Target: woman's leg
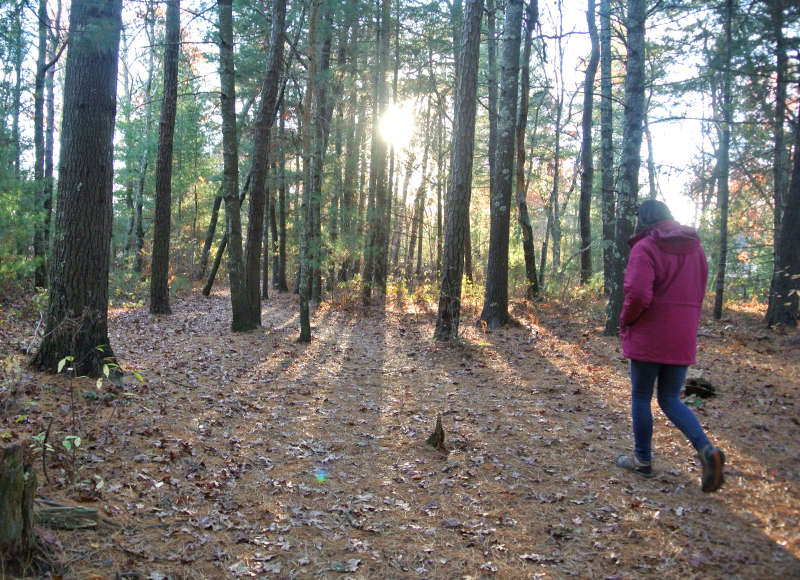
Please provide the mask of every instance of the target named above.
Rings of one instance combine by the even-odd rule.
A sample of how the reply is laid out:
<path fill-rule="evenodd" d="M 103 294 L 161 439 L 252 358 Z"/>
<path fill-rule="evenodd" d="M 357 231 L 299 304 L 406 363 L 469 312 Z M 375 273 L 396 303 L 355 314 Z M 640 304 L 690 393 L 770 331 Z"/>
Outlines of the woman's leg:
<path fill-rule="evenodd" d="M 687 373 L 688 367 L 675 365 L 661 365 L 658 377 L 658 384 L 657 397 L 660 408 L 670 420 L 689 440 L 698 452 L 710 443 L 695 414 L 679 399 L 681 389 Z"/>
<path fill-rule="evenodd" d="M 632 360 L 630 369 L 632 388 L 632 418 L 635 446 L 635 455 L 640 461 L 650 463 L 652 454 L 651 445 L 653 423 L 651 403 L 655 381 L 659 374 L 660 364 Z"/>

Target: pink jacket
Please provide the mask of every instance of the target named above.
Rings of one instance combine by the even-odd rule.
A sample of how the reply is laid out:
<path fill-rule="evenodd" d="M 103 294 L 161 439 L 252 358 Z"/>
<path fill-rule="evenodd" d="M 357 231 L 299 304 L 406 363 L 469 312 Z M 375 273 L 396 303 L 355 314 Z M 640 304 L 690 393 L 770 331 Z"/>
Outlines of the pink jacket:
<path fill-rule="evenodd" d="M 708 276 L 708 265 L 696 231 L 671 220 L 665 220 L 629 239 L 631 250 L 624 281 L 624 300 L 620 321 L 623 356 L 633 360 L 678 365 L 690 365 L 695 362 L 697 330 Z"/>

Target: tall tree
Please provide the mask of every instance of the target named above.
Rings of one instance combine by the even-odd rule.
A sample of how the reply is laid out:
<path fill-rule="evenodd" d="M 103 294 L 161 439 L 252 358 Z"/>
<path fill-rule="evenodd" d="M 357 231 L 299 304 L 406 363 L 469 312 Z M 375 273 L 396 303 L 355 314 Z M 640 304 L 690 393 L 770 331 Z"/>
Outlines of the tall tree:
<path fill-rule="evenodd" d="M 303 187 L 300 214 L 300 223 L 301 227 L 298 272 L 299 283 L 298 288 L 300 300 L 300 334 L 297 340 L 301 343 L 311 343 L 310 306 L 313 262 L 313 222 L 311 177 L 310 179 L 313 135 L 312 129 L 313 103 L 321 53 L 318 49 L 319 35 L 319 24 L 322 0 L 311 0 L 311 9 L 309 27 L 310 56 L 307 77 L 307 86 L 304 99 L 301 130 L 303 143 Z"/>
<path fill-rule="evenodd" d="M 363 297 L 364 302 L 368 302 L 372 295 L 373 286 L 377 286 L 384 294 L 386 289 L 389 214 L 387 206 L 388 198 L 387 157 L 388 149 L 386 141 L 379 134 L 378 128 L 382 115 L 386 108 L 387 94 L 386 79 L 389 57 L 390 11 L 390 0 L 381 0 L 381 10 L 376 71 L 375 104 L 371 160 L 370 165 L 370 186 L 373 192 L 370 197 L 374 199 L 374 205 L 368 218 L 370 222 L 369 242 L 365 254 Z"/>
<path fill-rule="evenodd" d="M 51 27 L 49 44 L 49 60 L 45 82 L 45 104 L 46 108 L 44 146 L 44 173 L 41 191 L 44 202 L 43 233 L 43 240 L 45 248 L 49 248 L 51 237 L 52 206 L 54 179 L 55 121 L 56 117 L 55 104 L 55 63 L 59 60 L 61 53 L 66 44 L 61 42 L 60 25 L 62 9 L 62 0 L 57 0 L 54 22 L 58 25 Z"/>
<path fill-rule="evenodd" d="M 490 215 L 491 219 L 486 282 L 483 308 L 481 318 L 492 330 L 509 322 L 508 305 L 508 268 L 509 236 L 514 159 L 515 128 L 517 113 L 518 79 L 523 0 L 507 0 L 504 23 L 501 89 L 499 109 L 495 188 L 491 193 Z"/>
<path fill-rule="evenodd" d="M 719 213 L 719 239 L 716 281 L 716 290 L 713 313 L 715 319 L 721 319 L 724 299 L 727 259 L 729 203 L 730 153 L 732 110 L 732 73 L 731 69 L 733 48 L 732 41 L 733 0 L 726 0 L 724 6 L 722 56 L 720 63 L 722 79 L 720 113 L 717 128 L 719 139 L 718 153 L 716 170 L 717 176 L 717 202 Z"/>
<path fill-rule="evenodd" d="M 627 32 L 627 56 L 625 86 L 625 102 L 620 185 L 616 211 L 615 245 L 616 251 L 608 304 L 605 331 L 606 335 L 616 335 L 619 331 L 619 321 L 623 300 L 623 282 L 625 266 L 629 249 L 626 241 L 633 235 L 635 207 L 638 193 L 638 177 L 641 161 L 640 157 L 645 98 L 644 85 L 646 0 L 628 0 L 625 24 Z"/>
<path fill-rule="evenodd" d="M 610 0 L 600 0 L 600 11 L 601 31 L 600 35 L 601 53 L 601 102 L 600 106 L 601 124 L 601 201 L 603 249 L 604 294 L 610 297 L 614 279 L 613 275 L 615 247 L 614 242 L 616 202 L 614 192 L 613 161 L 613 140 L 611 42 L 611 31 Z"/>
<path fill-rule="evenodd" d="M 453 151 L 447 200 L 441 281 L 435 336 L 436 340 L 445 341 L 457 337 L 460 318 L 461 293 L 464 261 L 464 252 L 468 231 L 469 208 L 471 191 L 476 105 L 478 58 L 480 42 L 480 28 L 483 4 L 483 0 L 467 0 L 461 36 L 460 62 L 455 102 L 452 144 Z"/>
<path fill-rule="evenodd" d="M 273 287 L 280 292 L 289 291 L 286 276 L 286 244 L 287 222 L 287 207 L 286 160 L 285 144 L 286 136 L 284 115 L 281 113 L 279 122 L 278 147 L 278 195 L 277 236 L 273 236 L 273 245 L 277 245 L 276 252 L 276 261 L 273 271 Z"/>
<path fill-rule="evenodd" d="M 784 31 L 785 19 L 784 12 L 786 8 L 784 0 L 773 0 L 769 5 L 772 28 L 772 34 L 775 45 L 776 72 L 775 77 L 774 149 L 773 175 L 774 201 L 773 223 L 774 249 L 773 257 L 776 264 L 782 261 L 779 252 L 780 245 L 778 242 L 783 215 L 784 198 L 786 194 L 787 178 L 786 163 L 787 159 L 784 128 L 786 112 L 788 56 Z"/>
<path fill-rule="evenodd" d="M 800 299 L 800 251 L 798 251 L 798 240 L 800 240 L 800 118 L 794 125 L 795 138 L 793 170 L 789 190 L 784 202 L 780 234 L 774 243 L 778 247 L 777 254 L 780 258 L 780 262 L 775 264 L 771 282 L 768 307 L 765 320 L 768 325 L 784 324 L 790 326 L 797 326 L 798 316 L 798 303 Z"/>
<path fill-rule="evenodd" d="M 520 94 L 518 116 L 516 126 L 516 196 L 518 211 L 518 220 L 521 231 L 527 283 L 526 295 L 529 300 L 538 297 L 539 289 L 536 267 L 532 227 L 528 211 L 527 200 L 527 191 L 525 173 L 525 140 L 528 112 L 528 103 L 530 87 L 530 59 L 532 47 L 532 35 L 538 21 L 538 0 L 530 0 L 526 6 L 525 15 L 525 35 L 520 78 Z"/>
<path fill-rule="evenodd" d="M 592 274 L 591 243 L 591 201 L 594 173 L 592 143 L 592 122 L 594 87 L 594 82 L 600 56 L 598 33 L 595 21 L 595 0 L 588 0 L 587 19 L 591 42 L 591 53 L 585 74 L 584 85 L 584 95 L 582 119 L 581 176 L 579 210 L 581 265 L 580 281 L 582 285 L 588 282 Z"/>
<path fill-rule="evenodd" d="M 235 105 L 236 100 L 234 58 L 232 0 L 218 0 L 219 14 L 219 37 L 221 93 L 220 92 L 223 142 L 223 197 L 225 204 L 227 239 L 227 260 L 232 308 L 232 331 L 250 330 L 252 326 L 249 321 L 242 252 L 242 232 L 240 210 L 240 203 L 238 197 L 238 148 Z"/>
<path fill-rule="evenodd" d="M 147 80 L 145 84 L 145 91 L 143 96 L 145 109 L 145 126 L 139 166 L 139 173 L 134 204 L 134 215 L 133 232 L 134 236 L 131 240 L 134 246 L 134 256 L 133 271 L 142 272 L 144 257 L 144 228 L 143 215 L 144 193 L 150 149 L 152 121 L 152 88 L 155 69 L 155 9 L 153 0 L 146 0 L 144 29 L 150 45 L 148 52 L 148 67 Z"/>
<path fill-rule="evenodd" d="M 34 256 L 36 261 L 35 278 L 35 286 L 40 287 L 47 287 L 47 277 L 45 231 L 46 227 L 44 219 L 49 218 L 50 193 L 47 189 L 44 178 L 45 152 L 45 130 L 44 123 L 46 64 L 48 49 L 48 37 L 49 19 L 47 9 L 47 0 L 40 0 L 37 14 L 38 26 L 38 51 L 34 90 L 34 139 L 35 157 L 34 172 L 35 186 L 37 190 L 37 210 L 41 210 L 41 215 L 37 216 L 34 241 Z"/>
<path fill-rule="evenodd" d="M 73 0 L 70 16 L 70 48 L 67 56 L 64 87 L 56 230 L 45 335 L 33 361 L 35 367 L 53 372 L 58 370 L 59 361 L 68 356 L 74 357 L 73 365 L 77 374 L 97 376 L 103 372 L 103 365 L 114 358 L 107 332 L 109 252 L 112 229 L 113 143 L 116 108 L 117 69 L 121 20 L 121 0 Z"/>
<path fill-rule="evenodd" d="M 151 269 L 150 310 L 151 314 L 171 314 L 169 302 L 169 246 L 171 214 L 173 148 L 177 102 L 178 64 L 180 45 L 180 0 L 167 0 L 166 27 L 166 41 L 164 53 L 164 79 L 156 171 L 156 193 L 153 232 L 153 253 Z"/>
<path fill-rule="evenodd" d="M 15 79 L 12 95 L 12 126 L 11 130 L 12 162 L 14 178 L 19 180 L 21 176 L 22 145 L 20 127 L 20 118 L 22 110 L 23 76 L 23 67 L 26 48 L 26 38 L 23 28 L 23 11 L 27 2 L 23 0 L 14 2 L 15 7 L 12 13 L 12 65 Z"/>
<path fill-rule="evenodd" d="M 261 324 L 261 310 L 260 269 L 266 200 L 266 184 L 269 142 L 276 113 L 280 72 L 282 68 L 285 27 L 286 0 L 275 0 L 272 4 L 272 23 L 269 53 L 261 93 L 261 101 L 255 121 L 251 174 L 250 200 L 245 259 L 245 267 L 247 302 L 247 327 L 256 328 Z"/>

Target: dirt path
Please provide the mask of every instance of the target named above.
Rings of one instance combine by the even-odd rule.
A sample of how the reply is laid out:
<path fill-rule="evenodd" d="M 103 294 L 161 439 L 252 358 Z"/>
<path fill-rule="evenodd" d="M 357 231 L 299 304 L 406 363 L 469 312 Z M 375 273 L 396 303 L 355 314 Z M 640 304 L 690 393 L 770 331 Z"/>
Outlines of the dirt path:
<path fill-rule="evenodd" d="M 800 576 L 800 428 L 798 424 L 800 357 L 787 338 L 766 333 L 748 313 L 734 314 L 731 320 L 702 326 L 698 366 L 722 393 L 697 411 L 728 459 L 725 488 L 712 496 L 699 491 L 699 467 L 687 442 L 656 411 L 656 479 L 643 480 L 615 468 L 612 460 L 631 446 L 626 369 L 615 340 L 601 336 L 601 320 L 591 312 L 542 305 L 514 310 L 522 326 L 489 333 L 467 326 L 459 342 L 443 347 L 432 342 L 434 316 L 413 306 L 366 314 L 326 304 L 315 314 L 312 345 L 297 345 L 297 309 L 292 296 L 273 296 L 265 305 L 263 331 L 230 334 L 227 296 L 175 300 L 171 317 L 154 318 L 141 309 L 112 313 L 112 343 L 125 368 L 142 374 L 143 385 L 130 376 L 114 401 L 80 397 L 94 382 L 72 381 L 79 394 L 75 427 L 85 440 L 74 465 L 64 452 L 50 456 L 50 479 L 39 491 L 43 497 L 97 507 L 120 527 L 47 534 L 62 547 L 69 578 L 216 578 L 220 577 L 383 578 L 661 578 L 759 578 Z M 54 440 L 72 430 L 68 379 L 23 372 L 16 399 L 7 401 L 2 430 L 6 440 L 20 440 L 43 431 L 51 419 Z M 441 413 L 449 453 L 438 452 L 424 443 Z"/>

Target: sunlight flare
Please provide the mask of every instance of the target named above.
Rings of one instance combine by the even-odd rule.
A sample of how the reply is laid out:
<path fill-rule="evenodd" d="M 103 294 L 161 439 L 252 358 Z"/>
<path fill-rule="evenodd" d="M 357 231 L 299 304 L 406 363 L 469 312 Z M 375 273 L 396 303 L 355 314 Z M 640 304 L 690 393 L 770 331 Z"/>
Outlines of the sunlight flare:
<path fill-rule="evenodd" d="M 413 109 L 408 103 L 394 103 L 389 105 L 380 122 L 380 134 L 386 142 L 397 150 L 404 148 L 410 143 L 414 130 L 415 117 Z"/>

